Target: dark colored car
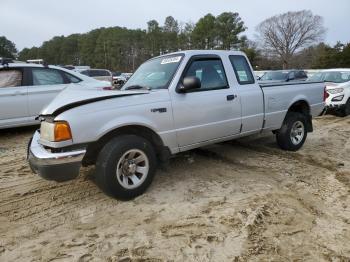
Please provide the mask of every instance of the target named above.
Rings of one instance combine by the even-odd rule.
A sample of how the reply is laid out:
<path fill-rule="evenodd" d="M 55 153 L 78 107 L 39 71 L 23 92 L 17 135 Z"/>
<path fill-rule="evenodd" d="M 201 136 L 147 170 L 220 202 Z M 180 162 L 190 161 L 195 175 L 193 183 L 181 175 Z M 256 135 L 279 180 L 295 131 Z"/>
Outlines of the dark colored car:
<path fill-rule="evenodd" d="M 259 78 L 260 81 L 267 82 L 274 81 L 278 82 L 285 81 L 283 82 L 294 81 L 304 81 L 308 78 L 306 73 L 302 70 L 279 70 L 275 71 L 272 71 L 266 72 L 263 76 Z"/>

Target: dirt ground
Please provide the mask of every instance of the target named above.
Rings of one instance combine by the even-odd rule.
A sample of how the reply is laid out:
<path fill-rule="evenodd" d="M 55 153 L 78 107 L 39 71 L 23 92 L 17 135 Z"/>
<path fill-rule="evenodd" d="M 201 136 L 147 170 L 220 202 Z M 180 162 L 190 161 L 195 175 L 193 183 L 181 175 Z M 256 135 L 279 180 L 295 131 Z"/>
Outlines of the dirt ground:
<path fill-rule="evenodd" d="M 298 152 L 284 152 L 276 147 L 274 138 L 271 134 L 255 136 L 221 144 L 179 155 L 171 160 L 168 170 L 159 170 L 150 189 L 142 196 L 130 202 L 122 202 L 109 198 L 96 187 L 92 180 L 94 168 L 84 169 L 77 180 L 63 183 L 48 182 L 31 173 L 26 161 L 26 144 L 34 129 L 30 128 L 0 132 L 0 261 L 302 261 L 350 261 L 350 118 L 339 118 L 331 115 L 314 120 L 315 132 L 309 135 L 305 146 Z"/>

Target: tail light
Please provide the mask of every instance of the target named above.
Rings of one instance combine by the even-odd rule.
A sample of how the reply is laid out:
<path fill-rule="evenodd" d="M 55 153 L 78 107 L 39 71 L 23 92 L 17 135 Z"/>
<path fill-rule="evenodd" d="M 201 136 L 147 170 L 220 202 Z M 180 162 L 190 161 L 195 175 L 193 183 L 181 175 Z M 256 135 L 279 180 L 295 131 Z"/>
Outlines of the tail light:
<path fill-rule="evenodd" d="M 325 86 L 324 88 L 324 92 L 323 101 L 325 102 L 328 97 L 329 97 L 329 93 L 327 91 Z"/>

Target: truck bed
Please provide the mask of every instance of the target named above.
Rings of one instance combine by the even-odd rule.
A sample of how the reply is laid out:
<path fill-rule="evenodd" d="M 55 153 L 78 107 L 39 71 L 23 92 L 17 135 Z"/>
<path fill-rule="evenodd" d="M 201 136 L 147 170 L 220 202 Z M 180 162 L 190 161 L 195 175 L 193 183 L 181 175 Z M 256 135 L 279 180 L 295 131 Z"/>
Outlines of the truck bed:
<path fill-rule="evenodd" d="M 297 101 L 307 101 L 310 108 L 310 115 L 317 116 L 321 113 L 324 107 L 323 97 L 319 97 L 323 92 L 326 85 L 322 82 L 315 82 L 300 81 L 296 82 L 276 82 L 269 84 L 259 84 L 264 95 L 264 103 L 265 119 L 264 130 L 274 130 L 280 128 L 288 109 L 292 105 Z"/>

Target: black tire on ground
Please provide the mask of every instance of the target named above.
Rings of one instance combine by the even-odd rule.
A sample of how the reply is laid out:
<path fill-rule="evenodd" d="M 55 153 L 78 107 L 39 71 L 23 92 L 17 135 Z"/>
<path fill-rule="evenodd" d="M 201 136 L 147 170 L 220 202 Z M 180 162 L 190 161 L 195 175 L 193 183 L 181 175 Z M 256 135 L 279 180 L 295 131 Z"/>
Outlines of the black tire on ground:
<path fill-rule="evenodd" d="M 303 145 L 307 137 L 307 133 L 306 124 L 307 123 L 306 118 L 303 114 L 295 112 L 289 112 L 286 117 L 281 128 L 276 133 L 276 137 L 277 143 L 281 149 L 289 151 L 296 151 L 300 149 Z M 297 127 L 301 130 L 303 130 L 303 136 L 298 135 L 293 132 L 293 127 Z M 296 137 L 300 139 L 296 139 Z"/>
<path fill-rule="evenodd" d="M 344 107 L 339 113 L 340 116 L 345 117 L 349 115 L 350 115 L 350 97 L 347 101 L 347 102 Z"/>
<path fill-rule="evenodd" d="M 151 183 L 153 179 L 157 166 L 157 160 L 154 148 L 150 142 L 143 138 L 135 135 L 122 135 L 112 139 L 103 147 L 98 156 L 96 164 L 96 183 L 109 195 L 120 200 L 130 200 L 144 193 Z M 134 180 L 131 179 L 131 176 L 119 176 L 120 179 L 117 178 L 117 166 L 120 160 L 127 165 L 125 170 L 129 170 L 129 158 L 133 159 L 126 153 L 132 151 L 136 151 L 144 154 L 145 161 L 139 165 L 148 166 L 148 171 L 143 181 L 135 188 L 127 188 L 122 184 L 125 180 L 127 185 L 133 184 Z M 119 164 L 119 170 L 124 170 L 124 164 Z M 142 174 L 134 172 L 138 177 L 141 176 L 141 182 L 142 180 Z M 118 170 L 119 174 L 123 172 Z M 135 160 L 137 158 L 135 154 Z M 125 159 L 125 161 L 121 160 Z"/>

